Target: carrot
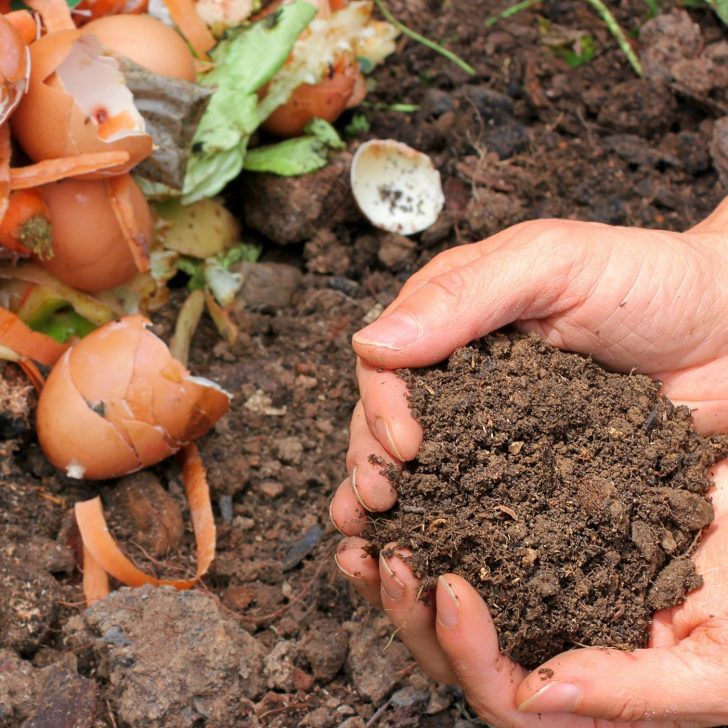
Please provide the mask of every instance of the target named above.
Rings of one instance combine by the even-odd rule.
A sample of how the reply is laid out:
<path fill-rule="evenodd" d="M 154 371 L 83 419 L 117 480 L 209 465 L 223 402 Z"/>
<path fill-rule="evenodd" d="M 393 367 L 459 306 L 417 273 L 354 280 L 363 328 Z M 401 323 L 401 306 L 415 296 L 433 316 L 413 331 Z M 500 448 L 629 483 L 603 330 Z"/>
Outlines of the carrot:
<path fill-rule="evenodd" d="M 90 559 L 87 563 L 94 569 L 93 561 L 102 570 L 128 586 L 141 586 L 148 583 L 157 586 L 172 586 L 181 590 L 191 589 L 207 571 L 215 556 L 216 532 L 205 471 L 198 449 L 194 444 L 188 444 L 181 453 L 184 482 L 197 546 L 197 565 L 194 577 L 187 579 L 160 579 L 142 571 L 125 556 L 110 533 L 104 515 L 100 497 L 75 503 L 74 510 L 84 549 L 84 555 L 88 552 Z M 89 588 L 86 590 L 86 568 L 84 574 L 84 589 L 87 600 L 100 593 L 98 573 L 92 572 L 89 578 Z"/>
<path fill-rule="evenodd" d="M 123 164 L 129 160 L 129 154 L 121 150 L 111 151 L 86 153 L 71 157 L 63 157 L 45 160 L 25 167 L 15 168 L 10 171 L 11 188 L 15 190 L 35 187 L 69 177 L 80 176 L 96 172 Z"/>
<path fill-rule="evenodd" d="M 46 30 L 50 34 L 62 30 L 75 29 L 70 10 L 65 0 L 25 0 L 25 4 L 40 15 Z"/>
<path fill-rule="evenodd" d="M 23 255 L 34 253 L 42 259 L 51 255 L 51 234 L 50 213 L 40 193 L 37 189 L 13 191 L 9 199 L 9 205 L 5 215 L 0 223 L 0 246 Z"/>
<path fill-rule="evenodd" d="M 28 45 L 37 39 L 40 33 L 40 28 L 36 20 L 30 12 L 26 10 L 18 10 L 4 14 L 5 19 L 11 24 L 20 35 L 24 43 Z"/>
<path fill-rule="evenodd" d="M 197 55 L 204 60 L 208 60 L 207 53 L 216 43 L 215 39 L 208 27 L 198 14 L 193 0 L 164 0 L 172 18 L 181 33 L 189 43 Z"/>
<path fill-rule="evenodd" d="M 0 344 L 7 347 L 20 355 L 34 360 L 45 365 L 52 365 L 66 349 L 67 345 L 61 344 L 45 334 L 33 331 L 19 318 L 15 314 L 4 308 L 0 307 Z"/>
<path fill-rule="evenodd" d="M 12 151 L 11 146 L 9 126 L 7 122 L 3 122 L 0 126 L 0 221 L 4 218 L 9 206 L 9 201 L 11 186 L 11 179 L 10 164 Z"/>
<path fill-rule="evenodd" d="M 109 178 L 106 182 L 113 210 L 138 270 L 143 273 L 149 271 L 150 261 L 150 252 L 151 242 L 141 228 L 134 211 L 131 194 L 133 181 L 130 175 L 126 174 Z"/>

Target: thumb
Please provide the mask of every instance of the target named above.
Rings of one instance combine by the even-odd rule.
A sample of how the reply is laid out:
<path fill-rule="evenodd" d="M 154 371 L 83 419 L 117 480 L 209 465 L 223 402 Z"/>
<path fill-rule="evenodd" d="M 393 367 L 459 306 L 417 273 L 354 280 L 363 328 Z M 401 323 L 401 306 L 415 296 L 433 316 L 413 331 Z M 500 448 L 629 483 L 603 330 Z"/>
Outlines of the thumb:
<path fill-rule="evenodd" d="M 583 258 L 583 248 L 573 240 L 579 237 L 566 232 L 571 223 L 558 221 L 541 221 L 511 228 L 509 242 L 494 246 L 485 241 L 472 247 L 480 253 L 466 256 L 463 264 L 451 268 L 438 264 L 439 255 L 420 274 L 417 287 L 405 287 L 401 299 L 394 302 L 382 317 L 353 336 L 355 351 L 370 364 L 390 369 L 402 366 L 427 366 L 442 360 L 459 347 L 504 325 L 521 318 L 553 316 L 575 304 L 591 288 L 593 276 L 576 263 Z M 428 267 L 434 272 L 427 278 Z"/>
<path fill-rule="evenodd" d="M 728 680 L 728 660 L 725 656 L 726 634 L 720 639 L 705 633 L 702 639 L 689 638 L 676 647 L 664 649 L 641 649 L 630 653 L 614 649 L 590 648 L 576 650 L 557 656 L 527 676 L 517 689 L 516 702 L 522 712 L 545 714 L 565 712 L 618 722 L 669 719 L 671 726 L 675 721 L 688 720 L 700 725 L 723 724 L 728 718 L 726 687 Z M 706 648 L 710 654 L 701 654 Z"/>

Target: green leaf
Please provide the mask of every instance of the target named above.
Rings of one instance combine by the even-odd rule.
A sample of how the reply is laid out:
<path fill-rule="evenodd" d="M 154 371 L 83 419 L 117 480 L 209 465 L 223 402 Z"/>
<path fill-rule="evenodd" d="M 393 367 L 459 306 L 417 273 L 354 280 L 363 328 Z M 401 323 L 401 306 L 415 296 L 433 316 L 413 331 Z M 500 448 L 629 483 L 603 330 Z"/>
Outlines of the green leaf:
<path fill-rule="evenodd" d="M 595 54 L 596 50 L 596 46 L 594 38 L 588 34 L 581 37 L 573 47 L 555 47 L 551 49 L 554 55 L 563 60 L 572 68 L 577 68 L 591 61 Z"/>
<path fill-rule="evenodd" d="M 187 288 L 191 291 L 204 288 L 206 284 L 205 275 L 205 266 L 204 261 L 194 259 L 188 257 L 180 256 L 176 263 L 178 269 L 185 273 L 190 277 L 187 283 Z"/>
<path fill-rule="evenodd" d="M 724 24 L 728 25 L 728 0 L 704 0 L 709 5 Z"/>
<path fill-rule="evenodd" d="M 42 322 L 32 327 L 37 331 L 44 333 L 59 342 L 63 343 L 73 336 L 83 337 L 95 329 L 95 325 L 87 319 L 81 316 L 71 309 L 66 308 L 53 313 Z"/>
<path fill-rule="evenodd" d="M 249 138 L 260 124 L 257 91 L 269 81 L 283 65 L 297 39 L 313 18 L 316 11 L 313 5 L 300 0 L 282 8 L 272 15 L 249 26 L 231 29 L 211 53 L 215 68 L 198 78 L 199 83 L 217 87 L 201 120 L 194 138 L 183 191 L 183 202 L 187 204 L 216 194 L 242 170 Z"/>
<path fill-rule="evenodd" d="M 352 117 L 350 122 L 344 129 L 344 134 L 348 137 L 356 137 L 367 133 L 371 127 L 367 117 L 363 114 L 359 113 L 355 113 Z"/>
<path fill-rule="evenodd" d="M 331 150 L 343 149 L 345 145 L 334 128 L 327 122 L 321 119 L 314 119 L 306 127 L 307 135 L 256 148 L 249 151 L 244 162 L 244 170 L 254 172 L 266 172 L 284 176 L 297 176 L 313 172 L 326 166 Z"/>
<path fill-rule="evenodd" d="M 256 262 L 262 253 L 262 246 L 250 243 L 240 243 L 226 250 L 223 255 L 219 257 L 220 264 L 227 270 L 234 264 L 242 261 L 247 262 Z"/>

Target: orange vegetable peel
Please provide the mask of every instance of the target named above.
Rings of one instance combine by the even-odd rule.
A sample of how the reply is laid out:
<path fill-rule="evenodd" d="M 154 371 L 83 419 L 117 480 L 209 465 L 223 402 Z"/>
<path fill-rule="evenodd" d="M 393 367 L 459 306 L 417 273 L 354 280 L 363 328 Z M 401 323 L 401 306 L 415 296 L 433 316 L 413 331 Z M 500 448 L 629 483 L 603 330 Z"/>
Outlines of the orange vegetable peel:
<path fill-rule="evenodd" d="M 172 586 L 181 590 L 191 589 L 206 574 L 215 556 L 216 540 L 216 531 L 205 470 L 196 444 L 188 444 L 181 452 L 183 477 L 197 548 L 197 567 L 193 577 L 186 579 L 160 579 L 141 570 L 124 554 L 110 533 L 104 515 L 100 497 L 76 503 L 74 508 L 76 519 L 83 543 L 84 559 L 84 594 L 89 605 L 106 595 L 108 591 L 108 581 L 105 585 L 101 572 L 112 576 L 125 585 L 134 587 L 150 584 L 157 586 Z"/>
<path fill-rule="evenodd" d="M 164 0 L 174 22 L 183 36 L 188 42 L 199 58 L 203 60 L 208 60 L 207 52 L 216 45 L 216 40 L 206 24 L 198 14 L 193 0 Z"/>
<path fill-rule="evenodd" d="M 63 30 L 75 29 L 75 25 L 72 18 L 70 9 L 64 0 L 26 0 L 25 4 L 40 15 L 47 33 L 54 33 Z"/>
<path fill-rule="evenodd" d="M 67 348 L 67 344 L 60 344 L 49 336 L 32 330 L 12 312 L 0 306 L 0 343 L 23 357 L 31 359 L 45 365 L 51 365 L 55 363 Z"/>
<path fill-rule="evenodd" d="M 137 268 L 142 274 L 150 269 L 150 253 L 151 241 L 139 223 L 134 209 L 132 195 L 132 178 L 128 175 L 119 175 L 106 181 L 113 210 Z"/>
<path fill-rule="evenodd" d="M 75 156 L 58 158 L 45 160 L 28 166 L 10 169 L 10 185 L 13 190 L 25 189 L 58 181 L 65 178 L 81 176 L 109 169 L 127 163 L 129 159 L 128 152 L 121 150 L 86 153 Z"/>

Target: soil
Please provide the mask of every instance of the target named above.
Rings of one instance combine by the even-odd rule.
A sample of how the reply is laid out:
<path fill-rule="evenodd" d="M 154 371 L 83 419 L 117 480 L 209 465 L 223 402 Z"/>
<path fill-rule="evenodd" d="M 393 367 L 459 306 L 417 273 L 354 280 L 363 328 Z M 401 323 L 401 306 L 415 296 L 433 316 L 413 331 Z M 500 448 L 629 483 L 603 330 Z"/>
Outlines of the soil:
<path fill-rule="evenodd" d="M 477 586 L 491 610 L 502 650 L 520 664 L 533 668 L 560 652 L 582 644 L 632 649 L 647 645 L 652 611 L 676 605 L 703 582 L 688 557 L 714 514 L 705 493 L 711 488 L 707 468 L 728 454 L 728 437 L 702 438 L 691 429 L 691 411 L 660 396 L 658 384 L 644 376 L 609 373 L 585 357 L 555 350 L 534 337 L 497 333 L 455 352 L 445 364 L 432 368 L 399 372 L 409 389 L 411 410 L 426 435 L 417 457 L 402 470 L 385 469 L 399 496 L 399 503 L 384 517 L 374 518 L 366 534 L 379 549 L 392 542 L 412 549 L 411 564 L 429 590 L 441 573 L 455 572 Z"/>
<path fill-rule="evenodd" d="M 366 119 L 367 131 L 347 136 L 349 149 L 320 173 L 295 180 L 248 174 L 226 191 L 227 202 L 243 222 L 245 240 L 263 244 L 262 261 L 245 269 L 246 283 L 233 314 L 242 332 L 236 345 L 224 344 L 207 318 L 193 340 L 190 369 L 219 382 L 234 394 L 231 411 L 200 444 L 213 492 L 218 532 L 217 559 L 203 586 L 191 596 L 165 590 L 125 590 L 85 612 L 70 514 L 74 502 L 101 493 L 111 526 L 124 549 L 145 569 L 174 577 L 192 572 L 194 545 L 175 459 L 147 471 L 156 484 L 72 482 L 50 468 L 38 448 L 32 426 L 35 396 L 13 365 L 3 366 L 0 401 L 0 726 L 101 728 L 200 726 L 464 728 L 472 716 L 457 690 L 437 686 L 420 673 L 381 613 L 366 606 L 337 575 L 332 556 L 339 537 L 328 520 L 328 501 L 344 476 L 349 416 L 357 398 L 350 336 L 390 302 L 405 279 L 441 250 L 484 237 L 508 225 L 539 216 L 577 218 L 617 224 L 684 229 L 702 219 L 726 193 L 728 166 L 725 30 L 708 9 L 669 10 L 651 21 L 643 0 L 609 4 L 632 39 L 648 72 L 638 80 L 604 25 L 581 0 L 548 1 L 486 29 L 480 21 L 509 4 L 485 0 L 389 0 L 389 9 L 410 27 L 447 45 L 477 69 L 472 77 L 429 49 L 403 38 L 396 53 L 374 72 L 367 104 L 348 113 L 337 125 L 343 132 L 356 113 Z M 431 155 L 442 176 L 447 208 L 431 229 L 410 238 L 375 231 L 358 213 L 348 192 L 348 162 L 357 143 L 375 137 L 394 137 Z M 541 42 L 538 18 L 594 38 L 596 53 L 590 61 L 574 69 Z M 168 340 L 185 291 L 177 280 L 168 305 L 153 315 L 157 333 Z M 164 512 L 163 528 L 150 525 Z M 230 689 L 248 681 L 233 697 Z"/>

